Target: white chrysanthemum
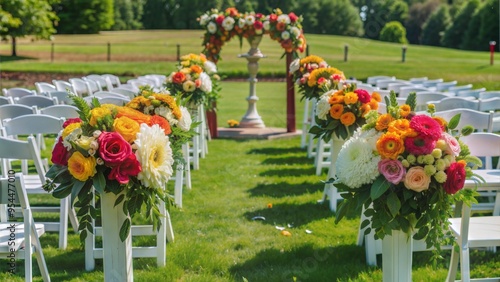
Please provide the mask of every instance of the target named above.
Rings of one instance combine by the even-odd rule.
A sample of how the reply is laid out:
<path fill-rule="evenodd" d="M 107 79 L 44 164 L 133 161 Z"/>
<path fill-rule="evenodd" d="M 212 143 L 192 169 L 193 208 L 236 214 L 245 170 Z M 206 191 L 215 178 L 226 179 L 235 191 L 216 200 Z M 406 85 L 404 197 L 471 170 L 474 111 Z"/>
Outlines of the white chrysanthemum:
<path fill-rule="evenodd" d="M 239 28 L 244 28 L 245 26 L 245 20 L 242 18 L 241 17 L 238 21 L 238 24 Z"/>
<path fill-rule="evenodd" d="M 319 119 L 323 120 L 327 120 L 327 115 L 329 114 L 331 106 L 329 102 L 330 96 L 331 98 L 332 91 L 329 91 L 321 96 L 317 103 L 316 112 Z"/>
<path fill-rule="evenodd" d="M 271 26 L 269 21 L 267 20 L 263 22 L 263 29 L 267 31 L 271 29 L 270 28 Z"/>
<path fill-rule="evenodd" d="M 208 74 L 204 72 L 202 72 L 199 77 L 199 78 L 201 81 L 200 89 L 206 93 L 210 93 L 212 90 L 212 82 Z"/>
<path fill-rule="evenodd" d="M 255 21 L 255 17 L 252 15 L 249 15 L 245 16 L 245 21 L 246 25 L 250 25 L 249 26 L 253 25 Z"/>
<path fill-rule="evenodd" d="M 210 22 L 207 26 L 207 31 L 208 29 L 209 33 L 213 34 L 217 31 L 217 27 L 216 23 L 212 22 Z"/>
<path fill-rule="evenodd" d="M 291 24 L 289 23 L 291 22 L 289 16 L 286 14 L 280 14 L 282 15 L 278 16 L 277 21 L 280 22 L 287 24 Z"/>
<path fill-rule="evenodd" d="M 205 26 L 210 19 L 211 18 L 207 15 L 205 14 L 201 16 L 200 19 L 200 25 Z"/>
<path fill-rule="evenodd" d="M 301 33 L 300 29 L 296 27 L 292 27 L 290 30 L 291 35 L 292 34 L 294 38 L 298 38 L 299 37 Z"/>
<path fill-rule="evenodd" d="M 283 31 L 281 34 L 281 38 L 284 40 L 286 40 L 290 38 L 290 33 L 287 31 Z"/>
<path fill-rule="evenodd" d="M 292 74 L 296 72 L 298 69 L 299 71 L 300 65 L 300 59 L 298 58 L 296 59 L 290 63 L 289 70 L 290 73 Z"/>
<path fill-rule="evenodd" d="M 178 124 L 179 128 L 183 131 L 189 131 L 191 126 L 192 122 L 191 116 L 188 109 L 186 107 L 182 106 L 180 106 L 180 109 L 182 114 Z"/>
<path fill-rule="evenodd" d="M 231 31 L 233 29 L 235 22 L 234 18 L 230 17 L 226 17 L 223 21 L 222 24 L 223 28 L 227 31 Z"/>
<path fill-rule="evenodd" d="M 158 188 L 165 189 L 169 178 L 172 176 L 173 172 L 172 166 L 174 161 L 170 144 L 169 138 L 160 127 L 160 126 L 156 124 L 150 127 L 145 124 L 141 124 L 139 133 L 137 133 L 137 138 L 134 143 L 137 147 L 136 156 L 140 164 L 142 169 L 137 177 L 145 187 Z"/>
<path fill-rule="evenodd" d="M 177 124 L 178 122 L 178 121 L 173 114 L 171 109 L 169 107 L 161 106 L 156 108 L 155 107 L 154 112 L 155 114 L 164 117 L 169 123 L 169 124 L 173 126 Z"/>
<path fill-rule="evenodd" d="M 216 64 L 211 61 L 208 60 L 204 62 L 204 67 L 205 71 L 209 74 L 217 73 L 217 68 Z"/>
<path fill-rule="evenodd" d="M 378 167 L 378 163 L 380 160 L 380 156 L 374 156 L 372 144 L 365 139 L 353 137 L 347 141 L 339 152 L 336 163 L 336 173 L 339 181 L 352 188 L 358 188 L 365 184 L 368 184 L 374 181 L 379 174 Z"/>

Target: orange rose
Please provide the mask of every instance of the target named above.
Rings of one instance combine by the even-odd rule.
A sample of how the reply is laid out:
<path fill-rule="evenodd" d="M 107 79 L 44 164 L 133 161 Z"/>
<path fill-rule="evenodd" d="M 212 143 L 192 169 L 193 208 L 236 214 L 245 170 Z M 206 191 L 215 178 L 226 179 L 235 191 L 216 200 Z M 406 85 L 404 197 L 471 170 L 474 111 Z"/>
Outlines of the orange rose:
<path fill-rule="evenodd" d="M 176 72 L 172 77 L 172 82 L 178 84 L 180 84 L 186 80 L 186 77 L 184 73 L 180 72 Z"/>
<path fill-rule="evenodd" d="M 345 107 L 341 104 L 335 104 L 330 107 L 330 116 L 335 119 L 340 119 L 342 114 L 343 114 L 344 108 Z"/>
<path fill-rule="evenodd" d="M 191 71 L 191 72 L 198 73 L 198 74 L 202 72 L 203 70 L 200 66 L 196 65 L 193 65 L 190 67 Z"/>
<path fill-rule="evenodd" d="M 349 126 L 355 123 L 356 119 L 356 116 L 351 112 L 347 112 L 343 114 L 342 114 L 340 118 L 341 123 L 345 125 L 345 126 Z"/>
<path fill-rule="evenodd" d="M 358 95 L 356 93 L 352 92 L 349 92 L 345 94 L 344 98 L 344 102 L 347 104 L 353 104 L 357 102 L 358 100 Z"/>
<path fill-rule="evenodd" d="M 170 134 L 172 131 L 169 122 L 164 118 L 158 115 L 153 115 L 150 120 L 150 124 L 149 125 L 151 126 L 155 124 L 158 124 L 163 130 L 166 135 Z"/>
<path fill-rule="evenodd" d="M 144 114 L 134 109 L 126 107 L 119 107 L 118 110 L 116 117 L 118 118 L 124 116 L 128 117 L 134 120 L 140 124 L 143 123 L 149 124 L 150 120 L 150 116 Z"/>

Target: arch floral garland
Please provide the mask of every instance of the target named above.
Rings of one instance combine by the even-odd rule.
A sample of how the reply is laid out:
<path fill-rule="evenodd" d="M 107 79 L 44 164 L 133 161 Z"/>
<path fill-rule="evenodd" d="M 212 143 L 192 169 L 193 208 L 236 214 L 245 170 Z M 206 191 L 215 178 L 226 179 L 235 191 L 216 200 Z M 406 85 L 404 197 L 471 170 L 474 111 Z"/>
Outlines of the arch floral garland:
<path fill-rule="evenodd" d="M 297 51 L 304 52 L 306 45 L 306 41 L 303 32 L 301 23 L 303 19 L 292 12 L 288 14 L 283 13 L 280 9 L 275 9 L 273 13 L 267 16 L 260 13 L 250 12 L 240 13 L 235 7 L 227 8 L 223 13 L 214 8 L 204 13 L 198 20 L 205 31 L 202 44 L 204 47 L 203 52 L 209 60 L 215 63 L 220 59 L 220 52 L 223 45 L 235 36 L 239 37 L 241 46 L 243 38 L 247 38 L 251 41 L 253 37 L 265 34 L 269 34 L 272 39 L 278 41 L 286 53 L 292 53 L 294 57 L 298 57 Z"/>

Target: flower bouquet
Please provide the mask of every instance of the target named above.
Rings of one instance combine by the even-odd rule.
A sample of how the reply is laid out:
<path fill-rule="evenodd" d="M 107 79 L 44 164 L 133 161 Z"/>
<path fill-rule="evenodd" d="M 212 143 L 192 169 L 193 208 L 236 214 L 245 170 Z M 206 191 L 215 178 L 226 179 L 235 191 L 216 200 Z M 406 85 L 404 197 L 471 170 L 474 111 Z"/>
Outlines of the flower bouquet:
<path fill-rule="evenodd" d="M 179 68 L 181 70 L 184 68 L 190 68 L 193 66 L 200 66 L 204 72 L 210 76 L 212 84 L 212 91 L 209 92 L 205 101 L 205 108 L 210 111 L 216 110 L 216 102 L 221 97 L 219 93 L 221 89 L 219 83 L 221 79 L 217 72 L 217 66 L 211 61 L 207 60 L 205 55 L 201 54 L 201 55 L 191 53 L 180 57 Z"/>
<path fill-rule="evenodd" d="M 285 52 L 282 57 L 287 53 L 293 53 L 294 57 L 298 57 L 297 50 L 304 53 L 306 46 L 306 41 L 302 29 L 302 16 L 298 16 L 294 13 L 285 14 L 279 8 L 274 10 L 274 13 L 266 16 L 263 22 L 263 26 L 266 33 L 270 35 L 271 39 L 278 41 Z"/>
<path fill-rule="evenodd" d="M 79 111 L 80 118 L 66 120 L 52 154 L 52 165 L 46 175 L 50 180 L 45 186 L 45 190 L 52 191 L 53 197 L 64 198 L 71 194 L 75 207 L 79 207 L 78 215 L 80 219 L 79 225 L 80 237 L 82 241 L 87 237 L 87 231 L 93 232 L 92 219 L 96 218 L 96 210 L 92 204 L 94 188 L 100 195 L 112 193 L 117 195 L 115 206 L 123 204 L 123 213 L 127 216 L 120 229 L 119 235 L 122 242 L 129 236 L 131 223 L 130 218 L 145 207 L 146 216 L 153 221 L 153 227 L 159 228 L 161 214 L 158 208 L 160 201 L 167 201 L 166 185 L 172 174 L 174 160 L 169 135 L 174 127 L 170 124 L 173 119 L 165 119 L 169 114 L 148 115 L 128 106 L 121 107 L 108 104 L 100 105 L 96 98 L 90 107 L 83 98 L 73 96 L 73 100 Z M 172 113 L 182 120 L 181 111 L 177 113 Z M 151 100 L 151 104 L 156 104 L 159 100 Z M 140 100 L 140 96 L 132 102 Z"/>
<path fill-rule="evenodd" d="M 447 218 L 452 217 L 452 208 L 459 200 L 470 206 L 475 200 L 476 191 L 463 189 L 465 179 L 473 175 L 471 169 L 482 164 L 477 157 L 471 156 L 467 146 L 459 141 L 459 136 L 470 134 L 474 129 L 469 126 L 462 128 L 459 134 L 454 137 L 451 133 L 459 123 L 460 115 L 455 116 L 448 122 L 434 114 L 432 105 L 428 110 L 429 114 L 414 114 L 415 100 L 415 93 L 410 94 L 404 105 L 398 106 L 396 95 L 392 91 L 390 98 L 386 97 L 387 113 L 381 114 L 374 111 L 365 114 L 366 124 L 357 130 L 351 138 L 347 140 L 339 153 L 336 165 L 337 178 L 333 182 L 338 189 L 345 192 L 337 214 L 336 223 L 350 213 L 359 212 L 362 206 L 366 209 L 364 214 L 368 219 L 361 224 L 367 234 L 373 230 L 376 238 L 383 238 L 396 230 L 401 231 L 418 240 L 425 238 L 428 247 L 434 246 L 439 252 L 441 245 L 452 237 L 447 237 L 449 223 Z"/>
<path fill-rule="evenodd" d="M 316 106 L 316 116 L 315 118 L 316 124 L 310 128 L 309 133 L 315 135 L 315 138 L 322 138 L 326 143 L 330 140 L 333 134 L 338 138 L 345 140 L 350 136 L 352 136 L 355 130 L 366 122 L 365 116 L 369 111 L 378 109 L 378 104 L 381 100 L 381 96 L 376 92 L 370 94 L 366 91 L 361 89 L 356 89 L 355 83 L 352 85 L 347 85 L 343 88 L 339 90 L 331 90 L 323 94 L 319 99 Z"/>
<path fill-rule="evenodd" d="M 196 64 L 192 64 L 188 67 L 182 67 L 179 71 L 171 73 L 167 78 L 165 84 L 166 88 L 174 95 L 179 96 L 184 100 L 188 100 L 193 107 L 206 103 L 210 94 L 213 89 L 212 80 L 208 74 L 204 71 L 202 66 Z"/>

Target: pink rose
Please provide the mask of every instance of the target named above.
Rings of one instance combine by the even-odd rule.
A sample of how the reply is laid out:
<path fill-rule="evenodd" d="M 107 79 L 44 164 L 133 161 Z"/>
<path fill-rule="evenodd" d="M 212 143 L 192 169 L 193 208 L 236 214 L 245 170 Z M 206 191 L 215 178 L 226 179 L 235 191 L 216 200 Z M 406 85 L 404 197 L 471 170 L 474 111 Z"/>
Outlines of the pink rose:
<path fill-rule="evenodd" d="M 107 166 L 114 166 L 118 165 L 125 160 L 132 154 L 132 150 L 131 146 L 119 133 L 115 132 L 104 132 L 98 137 L 99 147 L 99 152 L 101 157 L 104 161 Z"/>
<path fill-rule="evenodd" d="M 445 132 L 444 131 L 441 135 L 441 139 L 445 141 L 446 145 L 446 147 L 444 151 L 447 154 L 451 155 L 458 156 L 461 150 L 460 145 L 455 137 Z"/>
<path fill-rule="evenodd" d="M 113 180 L 117 180 L 121 184 L 128 184 L 130 176 L 137 176 L 141 171 L 141 167 L 139 162 L 134 154 L 130 154 L 123 162 L 113 168 L 108 176 L 108 179 Z"/>
<path fill-rule="evenodd" d="M 335 82 L 339 82 L 342 78 L 341 76 L 337 74 L 333 74 L 331 77 L 331 79 Z"/>
<path fill-rule="evenodd" d="M 459 162 L 456 162 L 451 164 L 449 168 L 446 171 L 447 177 L 446 181 L 443 186 L 447 194 L 454 194 L 463 188 L 465 182 L 466 176 L 465 167 L 464 169 L 464 164 Z"/>
<path fill-rule="evenodd" d="M 289 16 L 291 23 L 292 23 L 296 22 L 298 18 L 298 16 L 292 12 L 287 15 Z"/>
<path fill-rule="evenodd" d="M 261 30 L 263 27 L 263 23 L 260 21 L 255 21 L 254 24 L 254 28 L 257 30 Z"/>
<path fill-rule="evenodd" d="M 55 145 L 53 149 L 51 159 L 52 163 L 56 164 L 57 165 L 67 166 L 68 164 L 68 160 L 70 156 L 70 153 L 63 144 L 62 137 L 60 137 L 58 141 Z"/>
<path fill-rule="evenodd" d="M 402 181 L 406 173 L 405 169 L 400 161 L 396 160 L 386 159 L 382 159 L 378 164 L 378 169 L 379 171 L 386 179 L 389 182 L 397 185 L 398 184 Z"/>
<path fill-rule="evenodd" d="M 365 90 L 363 89 L 357 89 L 353 92 L 356 93 L 358 96 L 358 100 L 362 103 L 364 104 L 370 102 L 371 98 L 370 94 Z"/>
<path fill-rule="evenodd" d="M 326 78 L 322 77 L 319 77 L 317 81 L 318 85 L 321 85 L 327 82 Z"/>
<path fill-rule="evenodd" d="M 421 192 L 428 189 L 431 181 L 431 178 L 425 173 L 424 168 L 419 166 L 414 166 L 416 167 L 411 167 L 407 172 L 404 180 L 404 184 L 406 188 L 417 192 Z"/>
<path fill-rule="evenodd" d="M 222 21 L 223 22 L 225 17 L 223 15 L 219 15 L 216 19 L 215 22 L 216 20 L 216 22 L 219 26 L 222 25 Z"/>

